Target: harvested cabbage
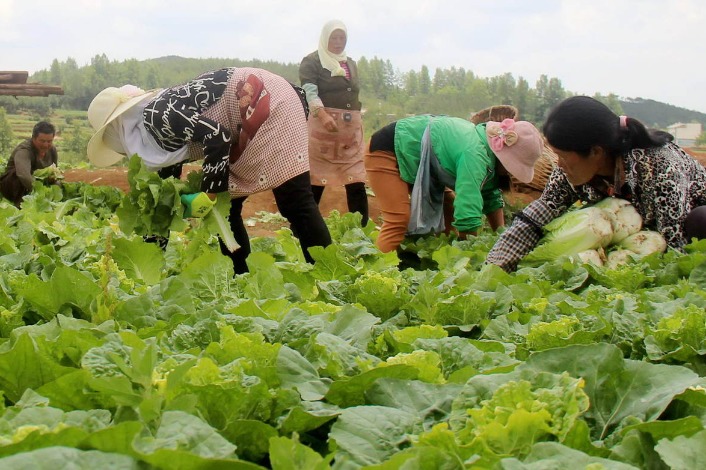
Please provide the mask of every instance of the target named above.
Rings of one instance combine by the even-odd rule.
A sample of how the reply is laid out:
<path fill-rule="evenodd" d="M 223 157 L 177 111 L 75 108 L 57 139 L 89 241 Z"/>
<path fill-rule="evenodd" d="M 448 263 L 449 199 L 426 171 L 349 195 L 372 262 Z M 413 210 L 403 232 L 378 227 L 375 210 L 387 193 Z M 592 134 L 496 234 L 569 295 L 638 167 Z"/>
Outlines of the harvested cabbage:
<path fill-rule="evenodd" d="M 633 257 L 637 255 L 636 253 L 627 249 L 619 248 L 608 252 L 606 256 L 605 269 L 615 269 L 622 265 L 629 264 L 633 261 Z"/>
<path fill-rule="evenodd" d="M 593 207 L 598 207 L 607 212 L 611 220 L 613 231 L 613 236 L 610 244 L 617 244 L 627 237 L 641 230 L 643 221 L 642 218 L 635 208 L 629 201 L 619 198 L 614 198 L 606 198 L 593 205 Z"/>
<path fill-rule="evenodd" d="M 627 237 L 619 243 L 619 247 L 632 251 L 640 255 L 648 255 L 654 253 L 661 253 L 665 251 L 667 247 L 666 241 L 662 235 L 659 232 L 647 230 L 643 230 Z"/>
<path fill-rule="evenodd" d="M 577 210 L 570 211 L 551 221 L 544 227 L 545 233 L 537 245 L 522 261 L 531 264 L 538 264 L 555 260 L 561 256 L 571 256 L 589 250 L 607 246 L 613 238 L 612 224 L 609 216 L 603 209 L 596 207 L 588 207 Z"/>
<path fill-rule="evenodd" d="M 63 179 L 64 177 L 61 171 L 57 168 L 56 164 L 52 163 L 51 165 L 40 169 L 35 170 L 32 175 L 36 179 L 44 181 L 53 182 L 59 179 Z"/>
<path fill-rule="evenodd" d="M 581 262 L 587 264 L 592 264 L 596 266 L 604 266 L 605 255 L 602 248 L 597 249 L 592 249 L 581 252 L 576 255 Z"/>

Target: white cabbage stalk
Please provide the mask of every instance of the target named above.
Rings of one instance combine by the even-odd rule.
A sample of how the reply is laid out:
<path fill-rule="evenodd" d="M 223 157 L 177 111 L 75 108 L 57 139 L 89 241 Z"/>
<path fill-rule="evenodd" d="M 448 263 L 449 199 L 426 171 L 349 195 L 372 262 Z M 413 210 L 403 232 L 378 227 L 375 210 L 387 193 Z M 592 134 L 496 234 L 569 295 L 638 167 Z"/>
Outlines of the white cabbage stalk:
<path fill-rule="evenodd" d="M 635 208 L 629 201 L 619 198 L 611 198 L 604 199 L 593 205 L 606 211 L 610 217 L 614 233 L 610 244 L 617 244 L 627 237 L 641 230 L 643 221 L 642 218 Z"/>
<path fill-rule="evenodd" d="M 596 266 L 604 266 L 605 255 L 602 248 L 597 249 L 592 249 L 581 252 L 576 255 L 581 262 L 587 264 L 592 264 Z"/>
<path fill-rule="evenodd" d="M 622 248 L 618 248 L 608 252 L 606 256 L 605 269 L 615 269 L 623 265 L 630 264 L 634 259 L 633 257 L 638 255 L 636 253 L 630 250 Z"/>
<path fill-rule="evenodd" d="M 646 230 L 642 230 L 625 238 L 618 246 L 632 251 L 641 255 L 648 255 L 654 253 L 661 253 L 665 251 L 667 247 L 666 241 L 662 235 L 659 232 Z"/>
<path fill-rule="evenodd" d="M 587 250 L 603 247 L 610 243 L 613 233 L 610 218 L 604 210 L 596 207 L 587 207 L 582 209 L 570 211 L 548 223 L 544 228 L 546 233 L 540 240 L 538 244 L 523 260 L 529 263 L 541 263 L 554 260 L 564 255 L 571 256 Z"/>

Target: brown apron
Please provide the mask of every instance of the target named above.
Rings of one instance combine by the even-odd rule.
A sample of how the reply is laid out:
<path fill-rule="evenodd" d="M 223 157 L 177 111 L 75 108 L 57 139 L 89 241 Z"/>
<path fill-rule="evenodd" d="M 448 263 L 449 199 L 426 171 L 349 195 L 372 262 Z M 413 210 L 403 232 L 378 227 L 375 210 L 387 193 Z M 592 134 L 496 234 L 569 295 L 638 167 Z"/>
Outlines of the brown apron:
<path fill-rule="evenodd" d="M 318 186 L 335 185 L 344 185 L 357 182 L 365 182 L 366 174 L 363 159 L 364 149 L 362 117 L 360 111 L 349 111 L 333 108 L 323 108 L 337 122 L 338 132 L 330 132 L 324 128 L 319 119 L 312 116 L 308 119 L 309 135 L 309 153 L 310 169 L 312 185 Z"/>

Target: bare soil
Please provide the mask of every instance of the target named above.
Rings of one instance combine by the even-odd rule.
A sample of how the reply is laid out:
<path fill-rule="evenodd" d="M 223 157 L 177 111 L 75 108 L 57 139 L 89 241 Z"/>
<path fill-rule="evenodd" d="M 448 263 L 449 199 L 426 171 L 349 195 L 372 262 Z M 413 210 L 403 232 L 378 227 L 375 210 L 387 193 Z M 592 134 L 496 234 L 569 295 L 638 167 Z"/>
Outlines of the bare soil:
<path fill-rule="evenodd" d="M 278 229 L 289 226 L 285 219 L 271 221 L 272 217 L 267 217 L 265 213 L 276 214 L 278 211 L 274 197 L 270 190 L 248 196 L 243 206 L 243 218 L 246 223 L 248 232 L 251 237 L 269 235 Z M 83 182 L 94 185 L 113 186 L 124 192 L 130 191 L 127 179 L 127 168 L 121 167 L 114 167 L 102 169 L 71 169 L 64 171 L 65 182 Z M 320 210 L 325 217 L 329 215 L 331 211 L 336 210 L 341 213 L 348 213 L 344 186 L 336 187 L 326 187 L 320 203 Z M 372 220 L 379 224 L 380 211 L 376 199 L 369 195 L 369 215 Z M 189 171 L 198 170 L 199 166 L 184 166 L 183 178 Z"/>

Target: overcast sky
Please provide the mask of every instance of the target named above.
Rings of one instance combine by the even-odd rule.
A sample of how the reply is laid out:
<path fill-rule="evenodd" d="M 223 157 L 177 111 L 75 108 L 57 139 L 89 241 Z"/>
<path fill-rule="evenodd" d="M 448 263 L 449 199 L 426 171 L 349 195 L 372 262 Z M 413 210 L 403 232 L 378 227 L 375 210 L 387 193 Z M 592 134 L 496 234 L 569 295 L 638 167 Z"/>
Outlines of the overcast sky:
<path fill-rule="evenodd" d="M 227 58 L 271 60 L 298 63 L 302 57 L 316 48 L 322 24 L 333 17 L 342 20 L 349 29 L 348 55 L 358 60 L 361 56 L 388 59 L 400 71 L 418 70 L 425 64 L 433 75 L 435 68 L 462 67 L 483 78 L 510 73 L 516 78 L 523 77 L 533 86 L 541 74 L 558 78 L 567 91 L 589 95 L 615 93 L 621 97 L 643 97 L 706 113 L 706 5 L 703 0 L 385 0 L 259 0 L 253 1 L 215 0 L 0 0 L 0 70 L 25 70 L 31 72 L 49 68 L 53 59 L 75 59 L 80 66 L 88 65 L 93 56 L 105 53 L 110 60 L 147 59 L 170 55 L 197 58 Z"/>

